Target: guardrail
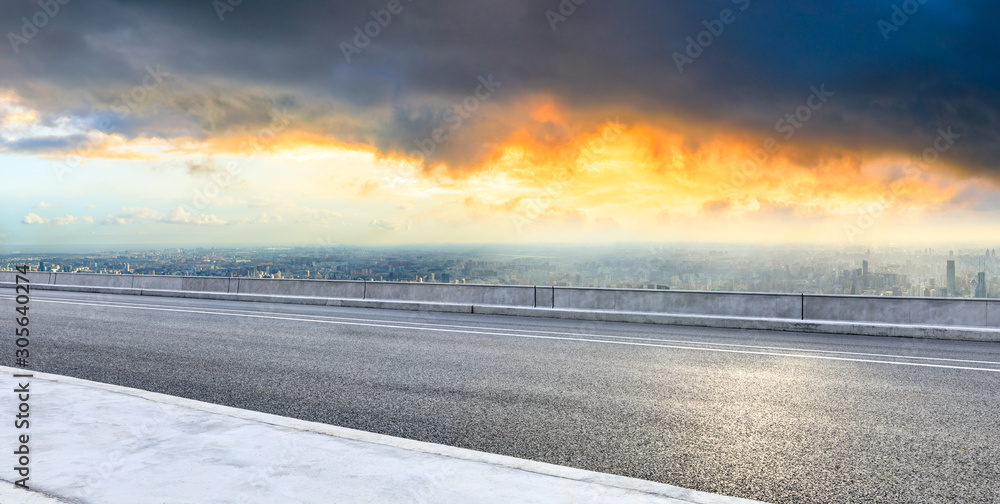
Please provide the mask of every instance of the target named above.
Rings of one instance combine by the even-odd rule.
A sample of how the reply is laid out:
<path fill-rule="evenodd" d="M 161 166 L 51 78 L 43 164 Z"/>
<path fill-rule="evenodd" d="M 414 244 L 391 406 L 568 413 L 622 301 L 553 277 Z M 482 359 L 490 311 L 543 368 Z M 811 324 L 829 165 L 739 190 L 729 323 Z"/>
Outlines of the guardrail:
<path fill-rule="evenodd" d="M 587 288 L 571 287 L 382 282 L 143 275 L 124 275 L 30 272 L 28 276 L 34 284 L 87 288 L 117 289 L 134 293 L 204 292 L 241 296 L 260 295 L 349 300 L 478 305 L 548 309 L 792 320 L 1000 329 L 1000 299 L 896 297 L 660 290 Z M 0 270 L 0 283 L 12 283 L 16 272 Z"/>

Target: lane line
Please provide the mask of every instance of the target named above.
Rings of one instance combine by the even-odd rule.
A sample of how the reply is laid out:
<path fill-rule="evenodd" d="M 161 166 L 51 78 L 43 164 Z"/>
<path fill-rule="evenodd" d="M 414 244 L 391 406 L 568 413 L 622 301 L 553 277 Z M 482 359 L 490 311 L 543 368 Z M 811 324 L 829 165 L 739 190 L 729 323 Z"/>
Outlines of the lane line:
<path fill-rule="evenodd" d="M 583 337 L 566 337 L 522 334 L 487 331 L 477 331 L 428 327 L 412 327 L 384 324 L 313 319 L 278 316 L 227 313 L 190 309 L 162 308 L 143 306 L 131 306 L 103 305 L 113 308 L 122 308 L 157 311 L 218 315 L 233 317 L 252 318 L 337 325 L 342 325 L 450 333 L 456 333 L 552 340 L 610 344 L 615 345 L 632 346 L 749 355 L 756 355 L 821 360 L 882 364 L 902 366 L 989 372 L 1000 373 L 1000 369 L 983 368 L 924 363 L 902 362 L 829 356 L 764 352 L 718 348 L 706 348 L 689 346 L 671 345 L 626 341 L 611 341 L 604 339 L 595 339 Z M 98 306 L 102 305 L 76 302 L 50 301 L 56 303 Z"/>
<path fill-rule="evenodd" d="M 585 336 L 599 338 L 694 345 L 702 345 L 777 351 L 802 352 L 884 358 L 977 364 L 1000 365 L 998 361 L 975 360 L 874 353 L 771 346 L 723 343 L 631 336 L 621 336 L 526 329 L 508 328 L 504 331 L 523 332 L 538 334 L 573 336 Z M 487 326 L 472 326 L 423 322 L 395 321 L 309 314 L 293 314 L 300 317 L 315 317 L 319 319 L 333 320 L 403 324 L 418 326 L 486 330 L 492 329 Z M 90 306 L 117 307 L 171 307 L 175 305 L 162 305 L 143 303 L 132 303 L 112 301 L 61 301 L 73 298 L 34 298 L 39 301 Z M 236 313 L 271 315 L 276 312 L 269 312 L 223 308 L 198 308 L 209 313 L 227 314 Z M 0 296 L 4 299 L 13 299 L 13 297 Z"/>

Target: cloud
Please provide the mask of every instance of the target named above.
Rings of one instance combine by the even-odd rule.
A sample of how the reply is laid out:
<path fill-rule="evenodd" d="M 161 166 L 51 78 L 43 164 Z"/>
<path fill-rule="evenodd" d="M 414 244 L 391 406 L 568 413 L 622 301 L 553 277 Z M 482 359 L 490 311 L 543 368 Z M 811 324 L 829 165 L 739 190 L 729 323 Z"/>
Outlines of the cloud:
<path fill-rule="evenodd" d="M 385 231 L 391 231 L 410 230 L 410 221 L 390 220 L 381 219 L 375 218 L 369 224 L 369 228 Z"/>
<path fill-rule="evenodd" d="M 334 211 L 323 209 L 316 209 L 304 207 L 296 207 L 297 222 L 301 224 L 329 226 L 343 216 L 342 214 Z"/>
<path fill-rule="evenodd" d="M 64 150 L 82 143 L 88 140 L 85 135 L 77 134 L 79 135 L 59 136 L 44 136 L 23 138 L 18 140 L 5 142 L 0 145 L 4 150 L 25 153 L 47 152 Z"/>
<path fill-rule="evenodd" d="M 77 224 L 81 220 L 76 217 L 68 214 L 64 217 L 56 217 L 52 219 L 52 223 L 57 226 L 65 226 Z"/>
<path fill-rule="evenodd" d="M 774 122 L 806 103 L 811 87 L 824 85 L 835 94 L 793 139 L 796 144 L 820 141 L 862 151 L 920 153 L 934 142 L 939 127 L 951 127 L 963 137 L 948 158 L 965 170 L 998 178 L 1000 74 L 981 69 L 1000 60 L 1000 50 L 993 48 L 992 3 L 982 0 L 922 4 L 909 23 L 885 42 L 877 24 L 894 12 L 885 2 L 748 2 L 745 12 L 735 2 L 587 2 L 554 31 L 544 13 L 558 3 L 533 1 L 408 3 L 372 44 L 348 63 L 338 47 L 354 38 L 354 27 L 370 21 L 369 8 L 354 1 L 243 3 L 222 24 L 204 2 L 171 2 L 96 0 L 75 6 L 73 16 L 60 17 L 58 30 L 35 38 L 17 54 L 0 51 L 0 76 L 44 124 L 65 116 L 96 126 L 103 123 L 125 137 L 207 140 L 253 136 L 272 125 L 275 110 L 287 109 L 297 130 L 345 144 L 365 146 L 387 155 L 406 156 L 427 145 L 427 170 L 439 164 L 459 172 L 479 169 L 503 154 L 502 146 L 515 137 L 551 148 L 599 125 L 608 111 L 620 112 L 627 122 L 645 121 L 663 128 L 682 123 L 692 132 L 724 128 L 761 139 L 777 135 Z M 672 54 L 685 52 L 686 36 L 696 37 L 723 7 L 736 10 L 736 20 L 680 74 Z M 120 96 L 143 84 L 150 66 L 170 74 L 124 115 Z M 41 135 L 17 140 L 6 148 L 38 152 L 72 143 L 72 137 Z M 501 85 L 471 110 L 461 108 L 490 74 Z M 10 5 L 9 19 L 31 18 L 38 5 L 21 2 Z M 446 130 L 447 142 L 426 144 L 436 127 Z M 548 97 L 552 106 L 532 107 L 535 97 Z"/>
<path fill-rule="evenodd" d="M 257 225 L 276 224 L 281 223 L 283 220 L 282 216 L 278 215 L 270 215 L 266 213 L 262 213 L 254 217 L 246 220 L 246 223 L 253 225 Z"/>
<path fill-rule="evenodd" d="M 125 218 L 119 217 L 109 214 L 105 220 L 101 222 L 102 225 L 115 226 L 122 226 L 131 224 L 132 220 Z"/>
<path fill-rule="evenodd" d="M 158 211 L 147 208 L 131 207 L 114 214 L 110 214 L 101 224 L 106 225 L 128 225 L 136 222 L 140 223 L 145 222 L 191 225 L 226 225 L 225 221 L 214 215 L 208 214 L 198 214 L 186 211 L 182 207 L 178 207 L 168 215 Z"/>
<path fill-rule="evenodd" d="M 33 207 L 36 209 L 49 209 L 56 208 L 56 205 L 52 205 L 43 201 L 41 202 L 40 202 Z"/>
<path fill-rule="evenodd" d="M 45 219 L 33 213 L 30 213 L 22 219 L 22 224 L 33 225 L 41 225 L 49 223 L 50 221 L 49 219 Z"/>
<path fill-rule="evenodd" d="M 197 176 L 209 176 L 215 173 L 218 169 L 218 168 L 213 160 L 210 159 L 200 163 L 192 161 L 185 162 L 189 174 Z"/>
<path fill-rule="evenodd" d="M 159 222 L 174 224 L 209 225 L 215 226 L 220 225 L 225 225 L 226 222 L 214 215 L 206 214 L 197 214 L 185 211 L 182 207 L 178 207 L 168 216 L 159 220 Z"/>

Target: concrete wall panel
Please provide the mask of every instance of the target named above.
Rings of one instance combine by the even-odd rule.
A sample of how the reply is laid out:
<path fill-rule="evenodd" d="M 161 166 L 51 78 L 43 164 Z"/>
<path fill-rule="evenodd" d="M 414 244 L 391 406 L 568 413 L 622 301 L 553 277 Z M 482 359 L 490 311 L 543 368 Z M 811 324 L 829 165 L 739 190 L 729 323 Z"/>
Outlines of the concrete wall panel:
<path fill-rule="evenodd" d="M 779 318 L 799 320 L 803 318 L 803 295 L 789 294 L 791 295 L 778 295 L 775 301 L 775 318 Z"/>
<path fill-rule="evenodd" d="M 908 299 L 902 298 L 888 298 L 810 295 L 806 295 L 804 300 L 805 308 L 805 320 L 825 320 L 908 324 L 910 319 L 910 304 Z"/>
<path fill-rule="evenodd" d="M 238 294 L 258 294 L 305 297 L 339 298 L 360 299 L 364 296 L 365 282 L 347 281 L 321 280 L 271 279 L 253 279 L 243 278 L 238 280 Z"/>
<path fill-rule="evenodd" d="M 227 277 L 183 277 L 181 286 L 181 290 L 185 291 L 206 292 L 227 293 L 229 288 L 229 283 L 230 279 Z"/>
<path fill-rule="evenodd" d="M 986 300 L 913 298 L 909 300 L 911 306 L 909 323 L 914 324 L 977 327 L 985 327 L 987 319 L 987 304 Z"/>
<path fill-rule="evenodd" d="M 670 301 L 670 296 L 667 291 L 639 290 L 618 290 L 613 292 L 615 293 L 615 305 L 614 309 L 618 311 L 641 312 L 652 312 L 661 313 L 665 311 Z"/>
<path fill-rule="evenodd" d="M 987 306 L 987 327 L 1000 329 L 1000 301 L 990 300 Z"/>
<path fill-rule="evenodd" d="M 616 305 L 616 294 L 614 290 L 606 290 L 582 288 L 562 287 L 556 287 L 555 292 L 556 308 L 592 310 L 614 310 Z"/>
<path fill-rule="evenodd" d="M 124 288 L 132 288 L 132 275 L 92 274 L 60 273 L 56 273 L 53 282 L 58 285 L 86 286 L 99 287 Z"/>
<path fill-rule="evenodd" d="M 482 286 L 478 285 L 474 286 L 476 294 L 475 299 L 479 299 L 479 301 L 472 301 L 478 304 L 509 306 L 516 306 L 529 307 L 534 306 L 535 300 L 535 289 L 531 286 Z"/>
<path fill-rule="evenodd" d="M 28 272 L 25 274 L 21 274 L 16 271 L 0 271 L 0 282 L 16 283 L 16 279 L 17 275 L 28 278 L 30 284 L 51 284 L 53 274 L 49 272 Z"/>
<path fill-rule="evenodd" d="M 381 300 L 419 301 L 443 303 L 478 304 L 532 307 L 535 302 L 535 288 L 531 286 L 499 286 L 455 284 L 419 283 L 368 282 L 366 299 Z"/>
<path fill-rule="evenodd" d="M 685 292 L 674 291 L 663 291 L 667 300 L 663 309 L 657 313 L 680 314 L 718 315 L 720 295 L 713 293 Z"/>
<path fill-rule="evenodd" d="M 715 315 L 741 317 L 768 318 L 775 318 L 777 313 L 777 296 L 739 293 L 728 294 L 720 293 L 716 293 L 717 299 L 717 307 Z"/>
<path fill-rule="evenodd" d="M 159 275 L 135 275 L 133 287 L 139 289 L 158 290 L 183 291 L 184 277 Z"/>

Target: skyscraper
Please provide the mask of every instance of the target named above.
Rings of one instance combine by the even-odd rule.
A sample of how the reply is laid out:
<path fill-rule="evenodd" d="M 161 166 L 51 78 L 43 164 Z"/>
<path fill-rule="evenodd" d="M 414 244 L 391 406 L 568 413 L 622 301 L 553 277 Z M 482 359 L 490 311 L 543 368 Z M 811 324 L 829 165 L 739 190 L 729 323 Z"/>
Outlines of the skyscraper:
<path fill-rule="evenodd" d="M 985 272 L 979 272 L 976 285 L 975 296 L 977 298 L 987 298 L 987 286 L 985 276 Z"/>
<path fill-rule="evenodd" d="M 867 288 L 869 284 L 869 264 L 867 260 L 863 260 L 862 276 L 863 286 L 865 288 Z"/>
<path fill-rule="evenodd" d="M 948 260 L 947 263 L 947 284 L 946 284 L 948 296 L 956 296 L 956 277 L 955 260 Z"/>

